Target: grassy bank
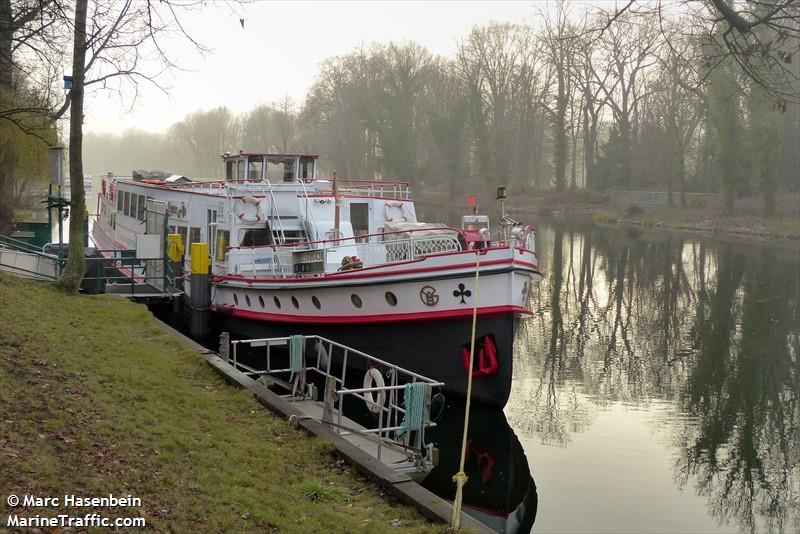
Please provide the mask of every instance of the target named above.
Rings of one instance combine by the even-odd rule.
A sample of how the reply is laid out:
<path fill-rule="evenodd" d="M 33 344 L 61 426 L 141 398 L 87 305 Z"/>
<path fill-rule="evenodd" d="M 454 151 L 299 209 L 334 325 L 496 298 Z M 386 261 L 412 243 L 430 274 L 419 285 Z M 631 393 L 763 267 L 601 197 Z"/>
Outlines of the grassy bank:
<path fill-rule="evenodd" d="M 329 444 L 299 431 L 264 410 L 249 394 L 226 385 L 203 361 L 158 327 L 144 308 L 117 297 L 65 296 L 49 285 L 22 281 L 0 274 L 0 493 L 3 497 L 2 528 L 6 527 L 8 494 L 47 496 L 80 495 L 89 497 L 130 494 L 142 500 L 141 508 L 98 509 L 103 516 L 143 516 L 149 530 L 212 532 L 371 532 L 392 531 L 433 532 L 439 530 L 411 509 L 395 503 L 336 459 Z M 83 515 L 92 509 L 14 508 L 21 515 Z"/>

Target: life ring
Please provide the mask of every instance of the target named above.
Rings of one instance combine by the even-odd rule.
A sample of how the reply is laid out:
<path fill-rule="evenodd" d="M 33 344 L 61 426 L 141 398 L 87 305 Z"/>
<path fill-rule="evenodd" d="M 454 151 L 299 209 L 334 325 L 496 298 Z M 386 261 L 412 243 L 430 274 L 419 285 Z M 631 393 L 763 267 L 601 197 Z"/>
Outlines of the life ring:
<path fill-rule="evenodd" d="M 378 369 L 373 367 L 367 370 L 364 377 L 363 386 L 365 388 L 385 388 L 385 383 L 382 374 Z M 385 392 L 383 391 L 378 392 L 376 402 L 376 397 L 372 391 L 364 392 L 365 403 L 368 409 L 374 414 L 378 414 L 381 410 L 383 406 L 385 398 Z"/>
<path fill-rule="evenodd" d="M 261 204 L 261 200 L 252 196 L 245 196 L 240 198 L 234 207 L 234 212 L 241 221 L 248 223 L 254 223 L 261 222 L 264 218 L 263 210 Z M 247 215 L 247 205 L 255 206 L 255 215 Z"/>
<path fill-rule="evenodd" d="M 491 337 L 486 335 L 479 347 L 475 343 L 478 350 L 478 368 L 472 371 L 473 378 L 481 378 L 495 374 L 499 368 L 499 364 L 497 357 L 496 347 Z M 465 370 L 469 369 L 470 359 L 470 352 L 468 346 L 462 346 L 461 352 L 462 364 Z"/>
<path fill-rule="evenodd" d="M 388 222 L 407 222 L 411 219 L 410 214 L 405 202 L 397 201 L 386 201 L 384 205 L 384 210 L 385 220 Z M 389 212 L 389 208 L 393 207 L 400 208 L 402 216 L 398 218 L 390 217 Z"/>

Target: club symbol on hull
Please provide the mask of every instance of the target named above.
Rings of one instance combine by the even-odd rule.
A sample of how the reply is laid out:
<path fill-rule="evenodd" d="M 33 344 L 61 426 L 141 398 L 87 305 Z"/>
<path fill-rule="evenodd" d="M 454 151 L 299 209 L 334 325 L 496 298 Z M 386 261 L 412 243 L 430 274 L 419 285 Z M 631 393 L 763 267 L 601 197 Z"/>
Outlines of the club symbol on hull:
<path fill-rule="evenodd" d="M 465 285 L 462 283 L 458 283 L 458 289 L 453 291 L 453 296 L 461 299 L 460 302 L 462 304 L 466 304 L 465 297 L 471 297 L 472 293 L 471 290 L 465 289 Z"/>

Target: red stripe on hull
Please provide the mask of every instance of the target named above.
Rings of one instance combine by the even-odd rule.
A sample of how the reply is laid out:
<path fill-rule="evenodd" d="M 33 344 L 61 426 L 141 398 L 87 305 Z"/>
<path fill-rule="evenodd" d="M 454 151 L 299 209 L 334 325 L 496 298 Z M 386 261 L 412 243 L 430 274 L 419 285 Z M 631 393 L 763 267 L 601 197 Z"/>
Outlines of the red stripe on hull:
<path fill-rule="evenodd" d="M 288 315 L 254 311 L 216 305 L 211 308 L 215 311 L 225 313 L 235 317 L 264 321 L 298 324 L 362 324 L 414 322 L 472 317 L 473 308 L 427 312 L 421 312 L 398 314 L 390 314 L 355 316 L 326 316 Z M 533 313 L 523 307 L 510 305 L 502 305 L 480 308 L 478 310 L 478 317 L 486 317 L 508 315 L 524 315 Z"/>

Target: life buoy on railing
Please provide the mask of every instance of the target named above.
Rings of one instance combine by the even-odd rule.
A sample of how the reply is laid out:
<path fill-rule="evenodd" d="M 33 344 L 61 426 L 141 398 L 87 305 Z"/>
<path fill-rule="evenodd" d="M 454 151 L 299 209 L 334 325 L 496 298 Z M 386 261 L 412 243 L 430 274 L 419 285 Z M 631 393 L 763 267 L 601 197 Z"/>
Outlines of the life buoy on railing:
<path fill-rule="evenodd" d="M 367 370 L 364 377 L 363 386 L 365 388 L 385 388 L 385 383 L 382 374 L 378 369 L 373 367 Z M 378 392 L 377 397 L 372 391 L 364 392 L 365 402 L 368 409 L 374 414 L 376 414 L 380 412 L 383 406 L 385 398 L 385 391 Z"/>
<path fill-rule="evenodd" d="M 261 222 L 264 218 L 263 210 L 261 204 L 261 200 L 252 196 L 245 196 L 240 198 L 234 207 L 234 212 L 238 218 L 244 222 L 251 223 Z M 251 215 L 247 214 L 248 206 L 255 206 L 255 214 Z"/>
<path fill-rule="evenodd" d="M 478 368 L 472 371 L 473 378 L 481 378 L 495 374 L 499 368 L 499 364 L 497 357 L 496 347 L 491 337 L 487 335 L 483 337 L 482 343 L 480 345 L 476 342 Z M 462 346 L 461 354 L 463 369 L 469 369 L 470 357 L 469 347 Z"/>
<path fill-rule="evenodd" d="M 400 201 L 386 201 L 384 205 L 384 210 L 385 220 L 388 222 L 409 222 L 411 218 L 410 213 L 405 203 Z M 400 218 L 396 218 L 390 217 L 389 213 L 389 209 L 393 207 L 401 209 L 402 216 Z"/>

